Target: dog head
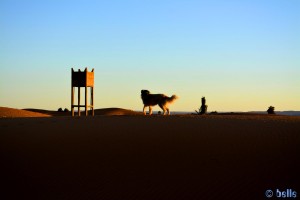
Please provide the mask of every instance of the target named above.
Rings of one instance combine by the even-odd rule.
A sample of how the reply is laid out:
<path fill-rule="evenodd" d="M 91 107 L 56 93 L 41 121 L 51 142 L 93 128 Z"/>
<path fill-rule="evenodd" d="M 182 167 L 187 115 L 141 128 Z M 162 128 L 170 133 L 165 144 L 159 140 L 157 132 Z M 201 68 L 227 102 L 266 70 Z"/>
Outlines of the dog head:
<path fill-rule="evenodd" d="M 141 96 L 142 98 L 150 94 L 151 93 L 147 90 L 141 90 Z"/>

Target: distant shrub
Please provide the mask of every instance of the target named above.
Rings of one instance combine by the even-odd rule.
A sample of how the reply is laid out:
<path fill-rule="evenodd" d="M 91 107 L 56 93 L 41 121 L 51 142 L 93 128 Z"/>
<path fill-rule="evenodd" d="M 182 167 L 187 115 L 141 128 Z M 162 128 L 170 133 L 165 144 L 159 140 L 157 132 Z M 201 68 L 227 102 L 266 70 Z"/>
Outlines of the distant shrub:
<path fill-rule="evenodd" d="M 64 109 L 60 108 L 59 107 L 58 112 L 63 112 L 63 110 Z"/>
<path fill-rule="evenodd" d="M 269 115 L 270 114 L 275 114 L 275 110 L 274 112 L 275 108 L 276 107 L 270 106 L 267 111 Z"/>
<path fill-rule="evenodd" d="M 65 107 L 64 112 L 68 112 L 70 111 L 66 108 Z"/>

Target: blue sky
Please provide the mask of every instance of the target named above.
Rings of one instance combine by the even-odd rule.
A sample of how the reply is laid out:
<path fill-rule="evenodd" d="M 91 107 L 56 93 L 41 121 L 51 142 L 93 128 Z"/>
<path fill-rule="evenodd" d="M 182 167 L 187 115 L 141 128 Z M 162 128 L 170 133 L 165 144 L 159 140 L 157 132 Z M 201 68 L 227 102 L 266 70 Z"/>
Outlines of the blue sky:
<path fill-rule="evenodd" d="M 60 107 L 70 108 L 70 90 L 71 68 L 95 68 L 95 108 L 119 107 L 141 111 L 140 89 L 147 89 L 154 93 L 176 94 L 181 98 L 171 106 L 171 110 L 184 111 L 192 111 L 200 106 L 202 96 L 206 97 L 209 111 L 235 111 L 266 110 L 271 104 L 277 110 L 300 110 L 300 2 L 296 0 L 231 0 L 227 1 L 215 0 L 210 1 L 192 0 L 150 0 L 140 1 L 136 0 L 84 1 L 17 1 L 0 0 L 0 106 L 19 108 L 29 108 L 56 109 Z"/>

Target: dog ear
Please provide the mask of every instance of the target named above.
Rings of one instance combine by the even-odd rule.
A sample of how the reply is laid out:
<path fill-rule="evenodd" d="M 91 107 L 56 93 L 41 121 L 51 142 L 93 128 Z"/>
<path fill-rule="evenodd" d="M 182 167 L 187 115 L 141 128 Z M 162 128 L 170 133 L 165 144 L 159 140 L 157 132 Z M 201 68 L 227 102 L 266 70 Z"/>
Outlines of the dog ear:
<path fill-rule="evenodd" d="M 151 93 L 147 90 L 141 90 L 141 94 L 146 95 L 147 95 Z"/>

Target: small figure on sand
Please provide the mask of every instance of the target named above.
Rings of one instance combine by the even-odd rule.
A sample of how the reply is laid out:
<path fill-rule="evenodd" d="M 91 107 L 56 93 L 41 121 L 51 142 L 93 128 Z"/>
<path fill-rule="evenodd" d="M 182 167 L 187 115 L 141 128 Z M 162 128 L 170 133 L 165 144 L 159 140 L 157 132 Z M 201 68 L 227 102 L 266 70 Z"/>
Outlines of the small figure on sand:
<path fill-rule="evenodd" d="M 198 110 L 199 111 L 195 110 L 195 112 L 199 115 L 201 115 L 206 114 L 207 110 L 208 105 L 207 107 L 206 102 L 206 101 L 205 97 L 202 97 L 201 102 L 202 105 L 201 106 Z"/>

